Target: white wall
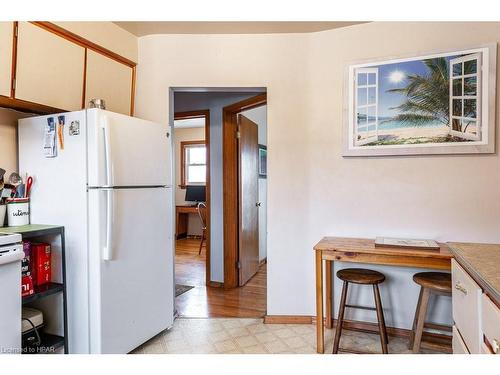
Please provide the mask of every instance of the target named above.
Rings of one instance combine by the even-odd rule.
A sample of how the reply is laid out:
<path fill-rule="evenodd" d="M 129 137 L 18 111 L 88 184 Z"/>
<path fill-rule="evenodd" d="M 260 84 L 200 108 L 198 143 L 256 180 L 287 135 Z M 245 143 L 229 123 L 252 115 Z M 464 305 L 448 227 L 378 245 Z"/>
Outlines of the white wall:
<path fill-rule="evenodd" d="M 267 87 L 268 103 L 268 144 L 270 151 L 268 161 L 268 286 L 267 313 L 271 315 L 315 315 L 314 258 L 312 247 L 324 235 L 338 235 L 360 237 L 374 237 L 378 235 L 423 237 L 446 241 L 500 242 L 500 202 L 498 198 L 500 182 L 500 155 L 351 158 L 342 158 L 341 153 L 342 115 L 342 91 L 345 67 L 350 61 L 416 53 L 445 48 L 461 48 L 500 40 L 500 23 L 372 23 L 312 34 L 248 35 L 157 35 L 140 38 L 137 95 L 137 116 L 168 123 L 168 88 L 172 86 L 223 87 L 259 86 Z M 384 267 L 388 280 L 382 287 L 382 296 L 386 309 L 395 308 L 396 312 L 388 312 L 388 324 L 406 328 L 410 326 L 418 292 L 410 277 L 415 270 Z M 449 310 L 444 309 L 438 320 L 450 319 Z"/>
<path fill-rule="evenodd" d="M 305 198 L 311 208 L 302 219 L 308 241 L 313 241 L 327 233 L 343 236 L 358 236 L 372 238 L 378 235 L 425 238 L 432 238 L 442 241 L 500 242 L 500 202 L 497 198 L 500 184 L 500 155 L 396 157 L 362 158 L 341 158 L 341 147 L 344 70 L 346 65 L 353 61 L 372 58 L 422 53 L 434 50 L 467 47 L 500 40 L 499 23 L 374 23 L 339 30 L 318 33 L 312 37 L 309 52 L 313 63 L 309 72 L 307 110 L 309 114 L 303 155 L 307 155 L 309 192 Z M 388 279 L 381 288 L 382 298 L 388 317 L 388 324 L 409 329 L 418 297 L 418 287 L 411 281 L 416 269 L 397 269 L 390 267 L 370 267 L 383 270 Z M 440 308 L 434 309 L 432 319 L 441 322 L 451 322 L 450 301 L 443 299 Z M 279 295 L 290 288 L 282 282 L 274 291 Z M 307 301 L 314 297 L 313 287 L 307 290 Z M 270 233 L 278 232 L 274 222 L 269 227 Z M 313 267 L 313 258 L 307 258 L 307 267 Z M 340 283 L 337 283 L 336 303 L 340 294 Z M 277 185 L 273 184 L 270 188 L 270 200 Z M 373 303 L 369 296 L 359 301 Z M 283 169 L 279 178 L 286 178 Z M 314 307 L 309 304 L 309 311 L 314 312 Z M 270 145 L 273 132 L 270 127 Z M 272 176 L 276 173 L 271 165 Z"/>
<path fill-rule="evenodd" d="M 0 168 L 6 169 L 6 180 L 12 171 L 18 171 L 18 156 L 17 133 L 17 120 L 21 118 L 32 116 L 32 115 L 4 108 L 0 108 Z"/>
<path fill-rule="evenodd" d="M 203 110 L 208 109 L 210 112 L 210 175 L 211 179 L 210 200 L 210 255 L 211 281 L 223 282 L 224 257 L 223 250 L 223 213 L 222 209 L 223 205 L 222 178 L 222 111 L 223 107 L 256 95 L 256 92 L 176 92 L 174 95 L 174 102 L 175 112 L 179 112 L 197 110 Z"/>
<path fill-rule="evenodd" d="M 267 179 L 259 177 L 258 184 L 258 195 L 261 205 L 259 209 L 259 260 L 262 261 L 267 257 Z M 241 113 L 246 117 L 258 125 L 258 144 L 267 146 L 267 106 L 261 106 L 256 108 L 244 111 Z"/>

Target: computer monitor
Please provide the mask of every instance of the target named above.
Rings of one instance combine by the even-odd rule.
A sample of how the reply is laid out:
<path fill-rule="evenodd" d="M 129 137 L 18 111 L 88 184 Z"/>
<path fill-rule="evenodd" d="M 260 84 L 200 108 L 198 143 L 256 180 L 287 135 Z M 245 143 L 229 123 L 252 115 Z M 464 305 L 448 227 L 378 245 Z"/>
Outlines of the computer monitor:
<path fill-rule="evenodd" d="M 205 202 L 206 200 L 206 187 L 203 185 L 187 185 L 186 188 L 185 201 L 192 202 Z"/>

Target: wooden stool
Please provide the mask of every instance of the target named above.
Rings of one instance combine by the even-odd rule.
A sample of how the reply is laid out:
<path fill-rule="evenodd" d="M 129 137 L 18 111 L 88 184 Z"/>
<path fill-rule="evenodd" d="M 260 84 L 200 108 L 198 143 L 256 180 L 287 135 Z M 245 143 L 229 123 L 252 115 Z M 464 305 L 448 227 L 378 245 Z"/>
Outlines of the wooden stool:
<path fill-rule="evenodd" d="M 373 270 L 365 269 L 350 268 L 337 271 L 337 277 L 343 281 L 343 285 L 338 316 L 333 348 L 333 354 L 337 354 L 339 350 L 339 345 L 344 319 L 345 307 L 369 310 L 375 310 L 377 314 L 382 351 L 386 355 L 388 352 L 387 346 L 388 340 L 383 311 L 378 286 L 381 283 L 385 280 L 385 276 L 381 273 Z M 351 283 L 366 285 L 372 285 L 373 289 L 376 308 L 352 305 L 346 304 L 348 286 Z M 345 352 L 362 353 L 357 351 L 344 349 L 340 348 L 340 350 Z"/>
<path fill-rule="evenodd" d="M 451 332 L 451 327 L 447 326 L 434 324 L 425 322 L 430 294 L 444 295 L 451 296 L 451 274 L 439 272 L 423 272 L 413 275 L 413 281 L 421 286 L 420 293 L 415 314 L 412 330 L 410 337 L 409 347 L 414 353 L 418 353 L 420 349 L 424 328 L 429 328 Z"/>

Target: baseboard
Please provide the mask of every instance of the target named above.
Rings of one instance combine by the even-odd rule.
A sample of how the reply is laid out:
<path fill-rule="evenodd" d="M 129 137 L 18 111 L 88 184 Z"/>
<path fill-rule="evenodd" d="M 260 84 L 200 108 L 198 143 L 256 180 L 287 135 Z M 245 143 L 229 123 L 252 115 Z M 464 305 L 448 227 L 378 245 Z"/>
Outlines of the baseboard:
<path fill-rule="evenodd" d="M 312 324 L 312 317 L 310 316 L 298 316 L 276 315 L 265 315 L 264 318 L 264 324 Z"/>
<path fill-rule="evenodd" d="M 224 283 L 220 282 L 210 281 L 208 284 L 209 287 L 223 288 L 224 287 Z"/>

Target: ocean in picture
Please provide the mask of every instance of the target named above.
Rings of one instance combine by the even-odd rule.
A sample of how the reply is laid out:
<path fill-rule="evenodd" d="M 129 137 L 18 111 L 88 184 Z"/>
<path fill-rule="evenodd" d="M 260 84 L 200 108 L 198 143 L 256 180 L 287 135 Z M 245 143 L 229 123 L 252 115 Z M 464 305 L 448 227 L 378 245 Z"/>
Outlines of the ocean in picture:
<path fill-rule="evenodd" d="M 400 121 L 389 118 L 379 118 L 379 123 L 378 127 L 379 131 L 381 130 L 396 129 L 419 128 L 425 127 L 425 128 L 429 127 L 432 128 L 441 127 L 444 125 L 437 121 L 433 121 L 417 126 L 417 125 Z"/>

